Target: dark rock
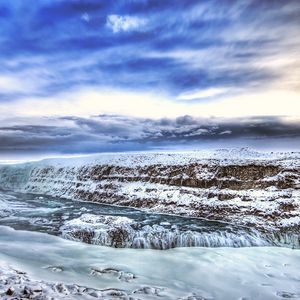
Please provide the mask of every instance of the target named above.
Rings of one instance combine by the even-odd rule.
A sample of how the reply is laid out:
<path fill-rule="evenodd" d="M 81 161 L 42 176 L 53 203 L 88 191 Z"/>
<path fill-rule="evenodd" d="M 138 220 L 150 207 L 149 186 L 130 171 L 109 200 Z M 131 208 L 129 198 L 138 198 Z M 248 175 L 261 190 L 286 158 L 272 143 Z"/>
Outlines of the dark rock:
<path fill-rule="evenodd" d="M 15 291 L 13 287 L 12 287 L 8 288 L 8 290 L 6 291 L 6 295 L 11 296 L 13 295 Z"/>

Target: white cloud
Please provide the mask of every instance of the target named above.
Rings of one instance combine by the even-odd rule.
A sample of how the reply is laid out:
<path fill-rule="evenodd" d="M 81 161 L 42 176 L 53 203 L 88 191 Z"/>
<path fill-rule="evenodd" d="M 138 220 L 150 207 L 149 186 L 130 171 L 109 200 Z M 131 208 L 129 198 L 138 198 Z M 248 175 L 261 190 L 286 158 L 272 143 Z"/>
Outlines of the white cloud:
<path fill-rule="evenodd" d="M 202 128 L 200 128 L 187 134 L 184 136 L 197 136 L 210 133 L 210 131 L 206 129 Z"/>
<path fill-rule="evenodd" d="M 30 71 L 17 71 L 9 73 L 4 73 L 0 74 L 0 92 L 9 94 L 18 93 L 24 93 L 28 94 L 34 92 L 35 92 L 44 87 L 47 82 L 47 77 L 48 75 L 46 70 L 32 70 Z"/>
<path fill-rule="evenodd" d="M 88 13 L 84 13 L 83 15 L 82 13 L 81 19 L 86 22 L 89 22 L 90 21 L 90 17 Z"/>
<path fill-rule="evenodd" d="M 11 76 L 4 75 L 0 75 L 0 90 L 3 92 L 9 92 L 7 93 L 14 92 L 19 92 L 23 91 L 26 87 L 26 86 L 25 82 L 18 78 Z"/>
<path fill-rule="evenodd" d="M 180 94 L 178 97 L 179 100 L 190 100 L 207 98 L 216 96 L 220 96 L 220 95 L 225 93 L 226 91 L 226 89 L 216 88 L 211 88 L 209 89 L 205 89 L 201 90 L 193 91 L 186 93 Z"/>
<path fill-rule="evenodd" d="M 299 93 L 285 90 L 277 90 L 266 92 L 228 97 L 208 102 L 192 102 L 186 101 L 178 102 L 167 96 L 147 93 L 137 93 L 112 90 L 97 90 L 86 89 L 82 90 L 77 90 L 72 93 L 59 94 L 57 97 L 40 99 L 36 98 L 22 99 L 10 102 L 0 103 L 0 109 L 2 116 L 34 117 L 45 116 L 86 116 L 102 114 L 117 114 L 141 117 L 159 118 L 164 117 L 175 117 L 184 115 L 188 115 L 207 118 L 212 116 L 225 118 L 255 116 L 287 116 L 292 119 L 299 120 L 300 116 L 300 102 Z"/>
<path fill-rule="evenodd" d="M 117 33 L 122 31 L 126 31 L 135 30 L 146 24 L 146 20 L 141 18 L 130 16 L 110 15 L 107 18 L 106 26 L 111 29 L 114 33 Z"/>
<path fill-rule="evenodd" d="M 230 134 L 233 132 L 230 130 L 226 130 L 221 132 L 220 131 L 219 135 L 225 135 Z"/>

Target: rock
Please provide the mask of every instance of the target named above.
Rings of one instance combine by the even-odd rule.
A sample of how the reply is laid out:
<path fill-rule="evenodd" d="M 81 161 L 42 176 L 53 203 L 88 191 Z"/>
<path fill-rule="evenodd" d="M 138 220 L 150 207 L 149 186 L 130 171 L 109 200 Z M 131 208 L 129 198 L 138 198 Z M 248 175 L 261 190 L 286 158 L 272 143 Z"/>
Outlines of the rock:
<path fill-rule="evenodd" d="M 13 287 L 11 287 L 7 289 L 6 294 L 6 295 L 11 296 L 13 295 L 15 291 Z"/>
<path fill-rule="evenodd" d="M 42 281 L 37 281 L 30 278 L 26 273 L 14 270 L 9 267 L 4 267 L 0 266 L 0 273 L 1 277 L 0 282 L 0 299 L 7 300 L 12 299 L 16 300 L 31 299 L 42 300 L 65 299 L 89 299 L 92 297 L 98 299 L 120 299 L 127 300 L 125 299 L 139 300 L 128 295 L 133 293 L 131 291 L 127 292 L 119 289 L 105 289 L 101 290 L 72 284 L 54 283 Z M 5 291 L 4 289 L 8 284 L 9 281 L 9 288 Z"/>
<path fill-rule="evenodd" d="M 161 292 L 165 289 L 159 287 L 145 286 L 143 287 L 142 287 L 134 291 L 133 290 L 133 294 L 141 294 L 150 295 L 159 296 L 157 297 L 161 296 Z"/>
<path fill-rule="evenodd" d="M 300 297 L 300 292 L 299 294 L 297 293 L 293 293 L 285 291 L 280 291 L 276 293 L 277 296 L 285 299 L 299 299 Z"/>

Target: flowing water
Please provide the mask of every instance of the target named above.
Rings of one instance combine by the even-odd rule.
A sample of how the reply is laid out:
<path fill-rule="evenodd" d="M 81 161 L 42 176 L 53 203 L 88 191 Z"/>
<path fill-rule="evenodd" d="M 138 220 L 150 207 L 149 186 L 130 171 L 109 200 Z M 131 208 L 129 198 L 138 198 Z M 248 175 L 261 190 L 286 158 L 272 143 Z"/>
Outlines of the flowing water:
<path fill-rule="evenodd" d="M 100 299 L 182 299 L 186 300 L 209 299 L 300 299 L 300 250 L 281 247 L 268 247 L 272 243 L 251 229 L 233 226 L 225 223 L 147 213 L 135 209 L 107 206 L 42 196 L 0 191 L 0 252 L 0 270 L 4 264 L 25 272 L 34 280 L 62 283 L 67 286 L 73 284 L 103 291 L 114 289 L 114 294 Z M 129 232 L 119 244 L 111 244 L 112 248 L 101 246 L 113 241 L 114 234 L 121 232 L 122 237 Z M 95 292 L 81 296 L 69 293 L 66 299 L 95 299 Z M 86 243 L 67 240 L 60 237 L 82 241 Z M 165 239 L 164 243 L 158 243 L 159 238 Z M 158 249 L 173 248 L 165 251 L 158 251 Z M 153 248 L 151 249 L 132 249 L 134 248 Z M 1 275 L 0 277 L 0 296 L 1 294 Z"/>
<path fill-rule="evenodd" d="M 61 236 L 65 238 L 94 244 L 118 247 L 164 249 L 179 247 L 189 247 L 193 246 L 204 247 L 218 247 L 225 246 L 232 247 L 255 246 L 265 246 L 274 244 L 255 230 L 220 222 L 201 219 L 179 217 L 167 215 L 147 213 L 136 209 L 103 205 L 85 202 L 81 202 L 38 195 L 9 192 L 1 191 L 0 196 L 0 208 L 2 205 L 2 217 L 0 221 L 0 225 L 6 225 L 15 228 L 48 233 Z"/>

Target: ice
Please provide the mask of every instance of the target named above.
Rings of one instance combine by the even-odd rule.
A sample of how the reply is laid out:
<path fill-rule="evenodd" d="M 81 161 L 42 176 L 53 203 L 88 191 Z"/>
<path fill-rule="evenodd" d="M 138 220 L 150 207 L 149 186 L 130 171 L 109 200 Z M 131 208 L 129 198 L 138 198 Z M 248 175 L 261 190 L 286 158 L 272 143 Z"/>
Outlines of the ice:
<path fill-rule="evenodd" d="M 178 248 L 165 251 L 130 249 L 118 249 L 85 244 L 65 240 L 45 234 L 13 230 L 7 227 L 0 227 L 0 261 L 2 261 L 0 269 L 13 272 L 9 267 L 21 271 L 26 272 L 33 285 L 43 281 L 42 287 L 55 285 L 60 290 L 66 289 L 69 293 L 70 300 L 76 297 L 71 292 L 79 287 L 88 287 L 89 294 L 99 295 L 99 299 L 116 299 L 111 296 L 114 289 L 116 293 L 123 293 L 123 297 L 135 299 L 236 299 L 256 299 L 260 300 L 294 297 L 296 300 L 300 293 L 300 251 L 286 248 L 269 247 L 231 248 Z M 7 290 L 4 281 L 0 279 L 0 291 Z M 60 272 L 51 271 L 51 266 L 61 268 Z M 45 295 L 51 295 L 52 290 L 45 289 Z M 101 275 L 94 275 L 93 270 L 99 270 Z M 90 299 L 83 295 L 76 299 Z M 128 280 L 120 278 L 121 272 L 125 276 Z M 105 289 L 109 289 L 106 296 L 104 296 Z M 11 284 L 17 289 L 17 284 Z"/>

